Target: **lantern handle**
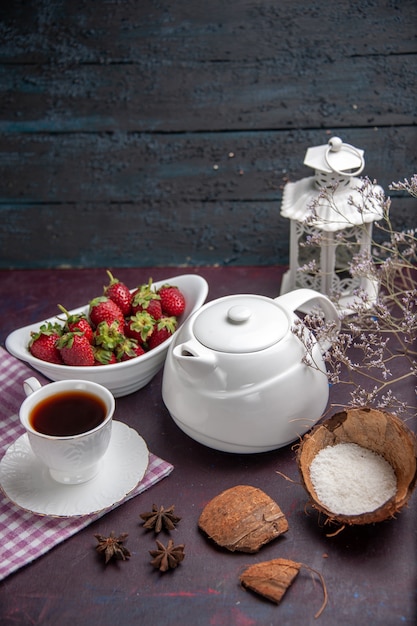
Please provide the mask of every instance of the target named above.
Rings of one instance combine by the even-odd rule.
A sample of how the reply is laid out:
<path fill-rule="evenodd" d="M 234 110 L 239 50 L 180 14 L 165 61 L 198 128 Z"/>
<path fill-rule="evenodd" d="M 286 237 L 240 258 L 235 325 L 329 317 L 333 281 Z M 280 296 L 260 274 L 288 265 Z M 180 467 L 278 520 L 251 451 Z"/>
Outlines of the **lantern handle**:
<path fill-rule="evenodd" d="M 363 156 L 359 150 L 350 144 L 344 142 L 338 137 L 332 137 L 328 142 L 328 146 L 326 149 L 324 157 L 327 165 L 334 172 L 342 176 L 349 176 L 351 177 L 359 175 L 364 169 L 365 163 Z M 338 152 L 343 149 L 349 151 L 360 159 L 361 164 L 356 171 L 348 173 L 343 171 L 338 170 L 333 166 L 331 164 L 329 160 L 329 154 L 332 152 Z"/>

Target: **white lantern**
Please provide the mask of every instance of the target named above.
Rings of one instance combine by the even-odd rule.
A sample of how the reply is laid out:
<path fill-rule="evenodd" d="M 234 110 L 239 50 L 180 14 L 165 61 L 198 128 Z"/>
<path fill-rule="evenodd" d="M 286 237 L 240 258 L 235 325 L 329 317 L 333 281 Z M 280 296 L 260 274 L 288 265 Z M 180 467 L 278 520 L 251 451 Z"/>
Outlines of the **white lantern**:
<path fill-rule="evenodd" d="M 378 282 L 367 277 L 354 277 L 349 273 L 350 262 L 354 255 L 370 253 L 373 222 L 382 218 L 383 211 L 379 193 L 384 191 L 377 185 L 370 186 L 375 193 L 365 195 L 359 191 L 365 181 L 356 177 L 364 170 L 364 151 L 333 137 L 327 144 L 309 148 L 306 153 L 304 163 L 315 170 L 315 175 L 296 182 L 290 182 L 285 185 L 280 215 L 290 219 L 290 250 L 289 269 L 284 275 L 281 288 L 281 294 L 300 288 L 310 288 L 325 294 L 332 299 L 342 314 L 348 314 L 358 289 L 366 293 L 370 304 L 375 301 L 378 294 Z"/>

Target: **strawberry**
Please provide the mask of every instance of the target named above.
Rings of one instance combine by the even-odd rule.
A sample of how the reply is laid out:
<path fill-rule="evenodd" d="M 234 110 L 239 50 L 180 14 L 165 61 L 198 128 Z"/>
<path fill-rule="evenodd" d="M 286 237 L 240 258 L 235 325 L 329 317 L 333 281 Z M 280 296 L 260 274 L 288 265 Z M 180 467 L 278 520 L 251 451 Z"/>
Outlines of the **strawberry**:
<path fill-rule="evenodd" d="M 53 324 L 49 322 L 42 325 L 38 332 L 31 332 L 31 338 L 29 344 L 29 350 L 32 355 L 44 361 L 57 364 L 62 364 L 62 359 L 59 350 L 57 346 L 57 342 L 62 334 L 61 327 L 57 324 Z"/>
<path fill-rule="evenodd" d="M 165 316 L 179 316 L 184 312 L 186 303 L 185 298 L 183 294 L 178 287 L 167 284 L 161 287 L 158 291 L 161 301 L 162 310 Z"/>
<path fill-rule="evenodd" d="M 109 270 L 106 270 L 110 280 L 109 284 L 104 288 L 104 295 L 110 299 L 115 302 L 122 312 L 124 316 L 128 316 L 131 312 L 131 305 L 132 295 L 130 291 L 126 285 L 118 279 L 113 277 L 113 276 Z"/>
<path fill-rule="evenodd" d="M 100 322 L 96 329 L 94 333 L 94 345 L 111 351 L 119 344 L 123 337 L 120 325 L 118 320 L 116 320 L 109 325 L 106 321 Z"/>
<path fill-rule="evenodd" d="M 142 311 L 126 320 L 124 326 L 124 334 L 128 337 L 136 340 L 138 343 L 143 344 L 151 334 L 153 332 L 155 321 L 151 315 L 146 311 Z"/>
<path fill-rule="evenodd" d="M 59 304 L 58 307 L 66 316 L 64 328 L 64 332 L 70 332 L 79 331 L 84 333 L 90 343 L 93 343 L 94 336 L 93 334 L 93 330 L 87 318 L 83 313 L 79 314 L 70 314 L 63 306 Z"/>
<path fill-rule="evenodd" d="M 68 332 L 60 337 L 57 343 L 63 361 L 66 365 L 77 366 L 89 366 L 94 365 L 95 360 L 94 355 L 94 351 L 92 346 L 84 335 L 78 331 L 73 332 Z"/>
<path fill-rule="evenodd" d="M 176 318 L 172 316 L 170 317 L 163 316 L 156 323 L 153 331 L 148 340 L 147 344 L 149 349 L 153 349 L 165 341 L 175 332 L 177 324 Z"/>
<path fill-rule="evenodd" d="M 77 331 L 82 332 L 91 345 L 94 339 L 93 330 L 91 326 L 86 317 L 80 317 L 78 320 L 68 324 L 68 328 L 71 333 Z"/>
<path fill-rule="evenodd" d="M 119 361 L 127 361 L 142 355 L 146 353 L 142 345 L 138 343 L 135 339 L 124 337 L 121 343 L 117 346 L 116 351 L 116 356 Z"/>
<path fill-rule="evenodd" d="M 132 294 L 132 313 L 133 315 L 141 311 L 147 311 L 155 320 L 162 316 L 162 310 L 160 301 L 160 297 L 152 288 L 152 279 L 150 278 L 147 284 L 144 284 L 138 287 Z"/>
<path fill-rule="evenodd" d="M 115 321 L 119 322 L 122 329 L 124 322 L 124 316 L 118 305 L 106 296 L 100 296 L 90 301 L 89 306 L 89 316 L 92 323 L 96 328 L 101 322 L 105 321 L 110 325 Z"/>
<path fill-rule="evenodd" d="M 141 312 L 147 312 L 155 320 L 159 319 L 162 315 L 162 310 L 161 303 L 159 299 L 153 298 L 143 302 L 143 304 L 137 304 L 132 307 L 132 314 L 134 315 Z"/>
<path fill-rule="evenodd" d="M 93 349 L 94 353 L 94 357 L 95 361 L 94 364 L 98 366 L 101 365 L 105 365 L 117 363 L 117 359 L 115 353 L 112 351 L 107 349 L 100 346 L 95 346 Z"/>

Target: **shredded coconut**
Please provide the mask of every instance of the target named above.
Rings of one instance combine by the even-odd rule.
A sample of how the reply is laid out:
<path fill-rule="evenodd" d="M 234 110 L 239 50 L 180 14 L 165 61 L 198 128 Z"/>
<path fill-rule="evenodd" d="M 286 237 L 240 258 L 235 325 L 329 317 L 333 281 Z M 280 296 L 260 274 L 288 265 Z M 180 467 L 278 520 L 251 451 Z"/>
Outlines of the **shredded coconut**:
<path fill-rule="evenodd" d="M 367 512 L 372 512 L 389 500 L 396 492 L 396 477 L 392 466 L 380 455 L 370 450 L 353 443 L 341 443 L 336 445 L 323 448 L 314 458 L 310 466 L 310 475 L 317 497 L 324 506 L 335 514 L 352 515 L 357 515 Z"/>

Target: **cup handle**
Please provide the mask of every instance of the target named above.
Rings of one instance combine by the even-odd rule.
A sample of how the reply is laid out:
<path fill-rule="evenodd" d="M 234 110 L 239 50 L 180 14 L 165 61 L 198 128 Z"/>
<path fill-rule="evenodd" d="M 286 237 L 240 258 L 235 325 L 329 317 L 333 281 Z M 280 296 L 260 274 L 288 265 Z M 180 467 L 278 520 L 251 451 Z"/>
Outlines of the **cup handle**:
<path fill-rule="evenodd" d="M 26 395 L 27 396 L 28 396 L 34 392 L 42 386 L 40 382 L 34 377 L 30 377 L 23 382 L 24 391 Z"/>

